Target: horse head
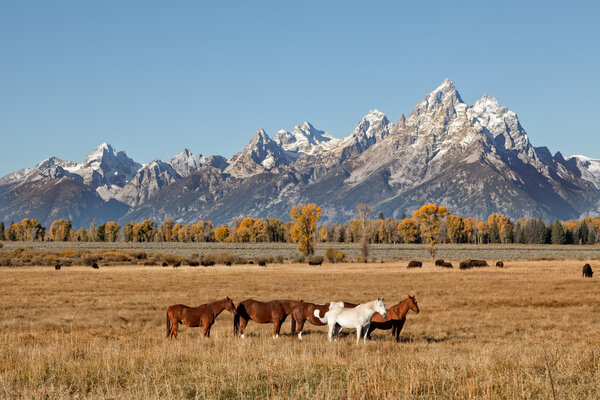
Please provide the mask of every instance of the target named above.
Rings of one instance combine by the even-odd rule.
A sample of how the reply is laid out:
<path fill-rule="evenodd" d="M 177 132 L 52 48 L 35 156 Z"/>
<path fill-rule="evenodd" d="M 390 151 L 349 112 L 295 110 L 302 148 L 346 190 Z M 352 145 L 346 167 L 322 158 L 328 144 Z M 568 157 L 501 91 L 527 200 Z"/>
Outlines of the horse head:
<path fill-rule="evenodd" d="M 385 318 L 387 317 L 387 313 L 386 308 L 384 302 L 384 298 L 379 298 L 375 301 L 375 305 L 374 310 L 380 314 L 381 314 L 381 316 Z"/>
<path fill-rule="evenodd" d="M 415 296 L 413 296 L 409 295 L 407 300 L 408 302 L 408 308 L 414 312 L 418 314 L 419 312 L 419 310 Z"/>
<path fill-rule="evenodd" d="M 225 307 L 229 312 L 234 313 L 235 313 L 236 309 L 235 305 L 232 300 L 228 297 L 226 297 L 225 302 Z"/>

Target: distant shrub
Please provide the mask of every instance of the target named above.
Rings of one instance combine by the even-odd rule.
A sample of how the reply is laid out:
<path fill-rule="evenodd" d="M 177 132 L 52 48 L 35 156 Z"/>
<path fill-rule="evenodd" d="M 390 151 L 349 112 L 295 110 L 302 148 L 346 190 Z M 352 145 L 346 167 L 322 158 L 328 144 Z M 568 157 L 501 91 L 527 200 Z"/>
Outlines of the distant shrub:
<path fill-rule="evenodd" d="M 304 263 L 306 261 L 306 257 L 304 255 L 300 254 L 295 258 L 294 262 L 297 263 Z"/>
<path fill-rule="evenodd" d="M 330 247 L 325 250 L 325 255 L 328 261 L 328 262 L 333 263 L 336 261 L 336 250 L 333 248 Z"/>
<path fill-rule="evenodd" d="M 200 264 L 205 267 L 207 266 L 211 266 L 215 265 L 216 261 L 216 258 L 212 255 L 208 254 L 210 255 L 204 255 L 200 257 Z"/>

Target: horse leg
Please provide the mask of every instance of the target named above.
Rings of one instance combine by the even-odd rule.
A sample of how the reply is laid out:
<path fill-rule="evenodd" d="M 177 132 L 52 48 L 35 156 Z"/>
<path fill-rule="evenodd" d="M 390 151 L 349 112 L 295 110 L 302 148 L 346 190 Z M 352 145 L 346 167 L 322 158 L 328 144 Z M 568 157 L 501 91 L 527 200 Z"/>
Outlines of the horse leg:
<path fill-rule="evenodd" d="M 244 334 L 246 326 L 248 322 L 248 319 L 244 318 L 245 317 L 240 317 L 240 328 L 241 338 L 243 338 L 245 337 Z"/>
<path fill-rule="evenodd" d="M 396 342 L 399 342 L 400 340 L 400 333 L 403 327 L 405 321 L 406 320 L 402 321 L 396 326 Z"/>
<path fill-rule="evenodd" d="M 172 338 L 173 336 L 176 340 L 177 338 L 179 322 L 177 320 L 177 322 L 173 324 L 172 333 Z"/>
<path fill-rule="evenodd" d="M 367 338 L 370 339 L 371 339 L 371 333 L 376 329 L 371 325 L 370 325 L 368 330 L 367 331 Z"/>
<path fill-rule="evenodd" d="M 281 320 L 274 320 L 273 325 L 273 338 L 276 339 L 279 337 L 279 333 L 281 325 Z"/>
<path fill-rule="evenodd" d="M 370 325 L 371 324 L 367 325 L 363 328 L 364 330 L 364 336 L 363 340 L 365 344 L 366 343 L 367 337 L 370 331 Z"/>
<path fill-rule="evenodd" d="M 335 329 L 335 322 L 328 321 L 328 339 L 330 343 L 332 341 L 333 333 Z"/>
<path fill-rule="evenodd" d="M 204 336 L 205 338 L 209 338 L 210 334 L 211 324 L 207 324 L 205 325 L 204 326 Z"/>
<path fill-rule="evenodd" d="M 360 341 L 361 333 L 362 325 L 361 327 L 360 325 L 356 327 L 357 341 L 357 345 L 358 345 Z"/>
<path fill-rule="evenodd" d="M 302 340 L 302 334 L 305 321 L 304 319 L 299 319 L 301 320 L 297 321 L 297 328 L 296 332 L 298 336 L 299 339 Z"/>

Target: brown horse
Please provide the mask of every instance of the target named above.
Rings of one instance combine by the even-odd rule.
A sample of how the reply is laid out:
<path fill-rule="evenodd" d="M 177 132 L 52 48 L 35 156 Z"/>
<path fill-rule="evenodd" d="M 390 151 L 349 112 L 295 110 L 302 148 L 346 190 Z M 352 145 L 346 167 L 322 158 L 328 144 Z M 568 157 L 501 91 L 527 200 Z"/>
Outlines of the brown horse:
<path fill-rule="evenodd" d="M 302 339 L 302 335 L 304 324 L 307 321 L 316 326 L 322 326 L 328 323 L 324 322 L 315 315 L 315 311 L 318 310 L 320 318 L 325 318 L 325 313 L 329 312 L 330 303 L 322 304 L 318 304 L 307 302 L 302 302 L 294 307 L 291 312 L 293 320 L 297 325 L 297 329 L 293 333 L 297 334 L 299 339 Z M 357 304 L 344 302 L 344 308 L 353 308 L 357 306 Z"/>
<path fill-rule="evenodd" d="M 400 333 L 406 320 L 406 315 L 409 309 L 419 314 L 419 309 L 415 297 L 409 295 L 409 297 L 388 309 L 387 310 L 387 317 L 382 317 L 380 313 L 375 313 L 372 318 L 368 335 L 369 339 L 372 331 L 376 329 L 380 329 L 385 330 L 392 329 L 392 336 L 395 337 L 397 342 L 399 341 Z"/>
<path fill-rule="evenodd" d="M 293 307 L 303 302 L 300 300 L 275 300 L 267 302 L 263 302 L 251 299 L 247 299 L 239 303 L 234 314 L 234 334 L 241 333 L 241 337 L 244 338 L 244 332 L 249 319 L 259 323 L 273 323 L 273 337 L 278 338 L 282 324 L 290 313 Z M 295 322 L 292 318 L 292 335 L 296 329 Z"/>
<path fill-rule="evenodd" d="M 204 337 L 208 338 L 210 335 L 210 330 L 216 318 L 222 311 L 226 309 L 232 313 L 235 313 L 235 306 L 232 300 L 227 297 L 224 299 L 201 305 L 197 307 L 190 307 L 180 304 L 170 306 L 167 311 L 166 324 L 167 334 L 167 338 L 175 337 L 177 340 L 178 325 L 182 323 L 190 327 L 197 327 L 202 325 L 204 329 Z"/>

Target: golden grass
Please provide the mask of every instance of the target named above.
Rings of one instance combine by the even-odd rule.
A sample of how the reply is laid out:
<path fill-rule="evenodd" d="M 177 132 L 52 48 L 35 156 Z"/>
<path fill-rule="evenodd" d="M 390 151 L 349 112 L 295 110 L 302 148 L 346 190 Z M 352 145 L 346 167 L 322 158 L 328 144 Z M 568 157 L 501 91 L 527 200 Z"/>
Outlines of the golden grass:
<path fill-rule="evenodd" d="M 319 268 L 293 264 L 202 268 L 122 267 L 64 267 L 59 272 L 47 267 L 0 268 L 0 398 L 317 398 L 332 399 L 345 398 L 552 398 L 552 392 L 548 372 L 552 373 L 558 398 L 574 399 L 600 397 L 600 293 L 597 279 L 581 279 L 581 261 L 514 261 L 501 270 L 493 267 L 464 271 L 435 268 L 432 263 L 425 263 L 422 269 L 408 271 L 403 264 L 325 264 Z M 373 341 L 356 346 L 354 332 L 329 344 L 325 327 L 306 326 L 303 342 L 289 336 L 290 324 L 287 320 L 277 341 L 271 338 L 271 325 L 249 324 L 245 341 L 232 336 L 232 315 L 225 311 L 218 319 L 208 340 L 203 339 L 201 329 L 181 327 L 178 341 L 165 340 L 165 310 L 171 304 L 182 303 L 193 306 L 230 295 L 236 302 L 251 297 L 258 299 L 294 298 L 318 302 L 344 300 L 361 302 L 384 296 L 389 307 L 410 294 L 416 294 L 421 314 L 409 313 L 400 344 L 392 341 L 390 332 L 375 331 Z"/>

